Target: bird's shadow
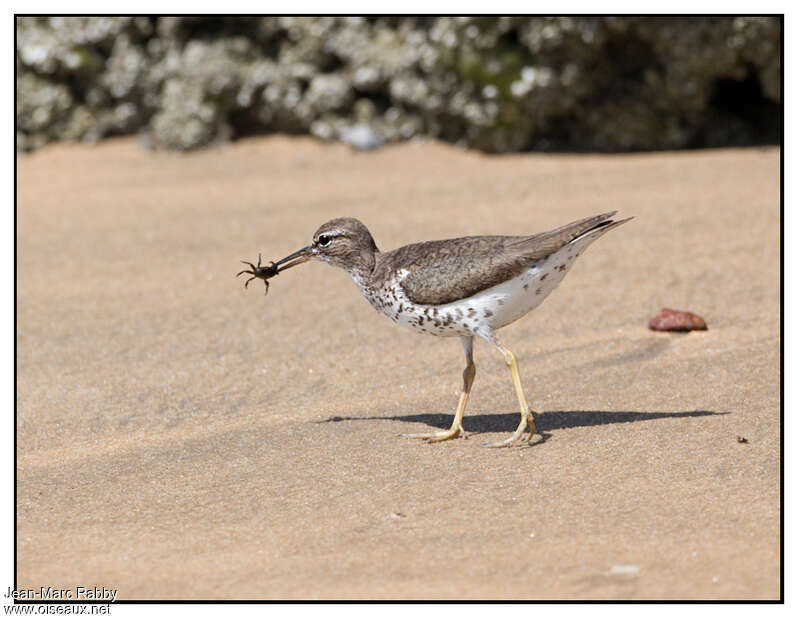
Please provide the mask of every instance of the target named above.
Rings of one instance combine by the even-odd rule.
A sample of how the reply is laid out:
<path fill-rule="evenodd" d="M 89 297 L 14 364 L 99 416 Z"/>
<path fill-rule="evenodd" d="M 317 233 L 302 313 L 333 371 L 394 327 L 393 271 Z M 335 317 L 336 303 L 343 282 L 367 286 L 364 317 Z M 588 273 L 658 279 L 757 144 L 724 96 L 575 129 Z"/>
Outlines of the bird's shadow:
<path fill-rule="evenodd" d="M 668 418 L 674 418 L 728 415 L 731 412 L 719 412 L 704 410 L 664 412 L 614 411 L 549 411 L 538 414 L 535 418 L 537 430 L 542 437 L 541 444 L 550 437 L 549 431 L 564 429 L 646 421 Z M 519 413 L 508 413 L 466 415 L 462 423 L 464 430 L 469 434 L 476 434 L 500 432 L 506 432 L 516 427 L 519 422 Z M 332 416 L 314 423 L 326 423 L 348 421 L 388 420 L 426 424 L 437 429 L 448 429 L 453 421 L 453 414 L 430 413 L 396 416 Z"/>

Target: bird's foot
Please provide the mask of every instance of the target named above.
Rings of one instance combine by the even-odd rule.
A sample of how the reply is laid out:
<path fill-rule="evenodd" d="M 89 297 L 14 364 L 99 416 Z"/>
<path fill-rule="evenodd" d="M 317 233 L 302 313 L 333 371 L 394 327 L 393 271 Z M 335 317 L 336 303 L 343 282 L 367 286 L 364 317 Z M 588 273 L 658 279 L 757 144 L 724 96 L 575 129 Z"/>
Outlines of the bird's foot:
<path fill-rule="evenodd" d="M 521 420 L 519 425 L 515 432 L 510 437 L 505 440 L 491 443 L 488 442 L 481 445 L 486 447 L 495 448 L 510 447 L 520 441 L 527 428 L 530 428 L 530 432 L 526 438 L 524 443 L 530 443 L 534 436 L 538 434 L 536 429 L 532 410 L 528 411 L 526 416 Z"/>
<path fill-rule="evenodd" d="M 530 430 L 529 434 L 525 440 L 526 443 L 530 444 L 531 440 L 537 435 L 542 435 L 536 429 L 534 418 L 534 415 L 541 415 L 540 411 L 534 410 L 529 410 L 527 416 L 527 423 Z"/>
<path fill-rule="evenodd" d="M 400 435 L 409 438 L 419 438 L 427 440 L 428 443 L 432 443 L 444 441 L 456 438 L 460 436 L 463 438 L 467 438 L 468 436 L 460 425 L 458 426 L 454 426 L 447 430 L 433 433 L 405 433 Z"/>

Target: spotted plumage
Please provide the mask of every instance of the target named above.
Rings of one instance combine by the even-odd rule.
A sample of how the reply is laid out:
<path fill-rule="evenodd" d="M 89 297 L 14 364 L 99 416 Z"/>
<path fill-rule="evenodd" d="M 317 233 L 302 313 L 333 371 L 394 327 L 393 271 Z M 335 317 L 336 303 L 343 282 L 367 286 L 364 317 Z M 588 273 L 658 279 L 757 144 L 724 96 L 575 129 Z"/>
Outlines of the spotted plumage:
<path fill-rule="evenodd" d="M 566 257 L 577 258 L 588 245 L 612 227 L 625 221 L 609 222 L 610 213 L 574 223 L 551 232 L 529 237 L 470 237 L 437 242 L 415 244 L 377 255 L 373 270 L 369 273 L 354 269 L 347 270 L 365 297 L 375 309 L 390 317 L 393 321 L 417 332 L 440 336 L 478 336 L 491 342 L 495 342 L 494 331 L 511 323 L 538 306 L 558 285 L 574 262 Z M 490 266 L 485 273 L 474 267 L 476 260 L 458 261 L 461 252 L 474 252 Z M 442 270 L 447 276 L 426 277 L 435 272 L 436 260 L 447 261 Z M 531 291 L 530 284 L 535 281 L 540 285 Z M 440 315 L 446 317 L 441 322 L 432 318 Z M 459 298 L 453 291 L 454 287 L 464 296 Z M 444 282 L 456 282 L 452 287 Z"/>
<path fill-rule="evenodd" d="M 493 446 L 513 445 L 530 428 L 529 440 L 536 432 L 533 416 L 522 391 L 515 355 L 498 342 L 496 331 L 520 318 L 538 306 L 558 285 L 587 246 L 610 230 L 631 219 L 613 220 L 614 211 L 580 220 L 554 230 L 529 236 L 476 236 L 412 244 L 387 252 L 379 251 L 368 229 L 355 218 L 337 218 L 322 225 L 313 236 L 312 244 L 271 265 L 274 275 L 286 268 L 313 258 L 341 267 L 348 273 L 372 306 L 398 324 L 420 333 L 448 337 L 460 337 L 467 357 L 462 395 L 451 430 L 423 436 L 433 441 L 449 439 L 462 434 L 461 421 L 475 371 L 472 359 L 473 337 L 477 336 L 499 348 L 511 370 L 520 405 L 521 421 L 512 438 Z"/>

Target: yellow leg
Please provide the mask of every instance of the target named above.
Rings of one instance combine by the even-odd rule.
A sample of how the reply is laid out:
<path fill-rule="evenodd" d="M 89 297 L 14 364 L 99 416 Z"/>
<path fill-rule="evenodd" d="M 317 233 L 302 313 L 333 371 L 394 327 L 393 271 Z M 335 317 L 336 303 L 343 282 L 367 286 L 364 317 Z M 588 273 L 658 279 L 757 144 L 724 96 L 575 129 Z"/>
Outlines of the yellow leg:
<path fill-rule="evenodd" d="M 521 383 L 516 356 L 509 350 L 499 345 L 495 345 L 503 353 L 505 362 L 511 373 L 515 391 L 519 401 L 521 420 L 516 430 L 511 437 L 503 441 L 488 444 L 484 444 L 488 447 L 506 447 L 511 446 L 520 440 L 525 432 L 526 428 L 530 426 L 530 432 L 525 441 L 529 442 L 537 432 L 535 426 L 533 412 L 528 406 Z"/>
<path fill-rule="evenodd" d="M 434 433 L 413 433 L 403 434 L 404 437 L 417 438 L 422 438 L 427 440 L 432 443 L 452 439 L 462 435 L 466 438 L 466 434 L 462 426 L 462 422 L 463 416 L 476 372 L 472 356 L 472 338 L 464 338 L 462 340 L 467 360 L 467 365 L 462 373 L 463 381 L 463 385 L 456 412 L 451 427 L 447 430 Z"/>

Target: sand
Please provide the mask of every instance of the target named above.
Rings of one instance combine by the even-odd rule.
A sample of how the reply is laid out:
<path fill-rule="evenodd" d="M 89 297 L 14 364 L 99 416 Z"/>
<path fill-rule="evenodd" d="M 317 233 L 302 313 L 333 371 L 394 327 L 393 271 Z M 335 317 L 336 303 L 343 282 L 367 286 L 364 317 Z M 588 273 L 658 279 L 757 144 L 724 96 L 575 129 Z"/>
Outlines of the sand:
<path fill-rule="evenodd" d="M 625 155 L 481 155 L 434 143 L 403 145 L 365 154 L 304 139 L 260 138 L 189 155 L 146 152 L 128 138 L 90 146 L 54 146 L 18 158 L 17 493 L 18 588 L 97 586 L 119 589 L 119 599 L 774 599 L 780 596 L 780 399 L 779 152 L 776 148 Z M 421 240 L 476 234 L 532 234 L 611 208 L 637 218 L 595 242 L 542 307 L 499 333 L 519 359 L 523 382 L 547 439 L 531 448 L 490 450 L 480 444 L 509 435 L 519 419 L 511 379 L 498 352 L 482 342 L 476 345 L 477 377 L 464 424 L 470 438 L 432 445 L 397 435 L 448 427 L 457 402 L 463 359 L 459 340 L 427 337 L 402 329 L 372 309 L 345 273 L 320 263 L 303 265 L 274 278 L 267 298 L 257 280 L 247 291 L 234 276 L 242 259 L 277 259 L 308 243 L 317 226 L 333 216 L 352 215 L 366 222 L 382 250 Z M 664 306 L 696 312 L 707 321 L 710 331 L 681 334 L 651 333 L 647 320 Z"/>

